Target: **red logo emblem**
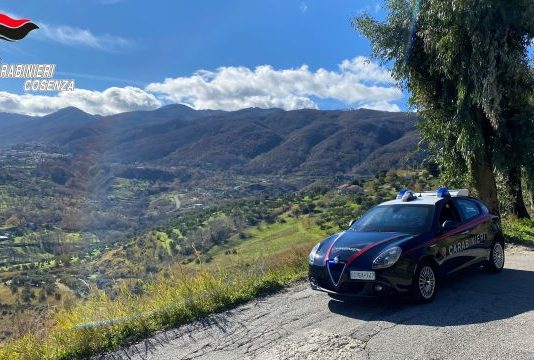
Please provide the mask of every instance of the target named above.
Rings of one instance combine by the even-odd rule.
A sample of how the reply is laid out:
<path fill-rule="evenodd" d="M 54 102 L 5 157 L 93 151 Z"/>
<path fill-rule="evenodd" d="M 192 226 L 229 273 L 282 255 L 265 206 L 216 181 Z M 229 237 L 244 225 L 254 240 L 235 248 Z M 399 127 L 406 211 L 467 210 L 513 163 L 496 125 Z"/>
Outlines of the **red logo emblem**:
<path fill-rule="evenodd" d="M 17 41 L 22 39 L 26 37 L 30 31 L 40 28 L 34 23 L 28 19 L 14 19 L 4 14 L 0 14 L 0 39 L 8 41 Z"/>

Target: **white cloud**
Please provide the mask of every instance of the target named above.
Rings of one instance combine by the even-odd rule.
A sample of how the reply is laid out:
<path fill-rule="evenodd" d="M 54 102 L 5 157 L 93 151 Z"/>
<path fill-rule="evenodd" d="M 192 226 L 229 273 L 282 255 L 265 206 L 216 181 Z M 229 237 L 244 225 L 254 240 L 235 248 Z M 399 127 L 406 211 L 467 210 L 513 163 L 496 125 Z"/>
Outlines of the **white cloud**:
<path fill-rule="evenodd" d="M 278 70 L 266 65 L 251 69 L 244 67 L 223 67 L 213 71 L 201 70 L 188 77 L 168 78 L 162 82 L 150 84 L 143 89 L 131 86 L 110 88 L 102 92 L 79 89 L 54 95 L 39 93 L 28 93 L 20 95 L 0 91 L 0 112 L 11 112 L 38 115 L 47 114 L 68 106 L 75 106 L 89 113 L 107 115 L 126 111 L 154 109 L 168 103 L 178 103 L 187 105 L 197 109 L 211 109 L 236 110 L 250 107 L 271 108 L 280 108 L 288 110 L 307 108 L 319 108 L 318 101 L 333 102 L 349 108 L 365 107 L 371 109 L 390 111 L 401 111 L 398 102 L 402 100 L 402 92 L 396 86 L 388 71 L 362 57 L 357 57 L 350 60 L 345 60 L 333 71 L 322 69 L 312 71 L 305 65 L 295 69 L 286 69 Z"/>
<path fill-rule="evenodd" d="M 288 110 L 319 107 L 313 99 L 335 100 L 352 107 L 370 104 L 376 108 L 399 109 L 393 102 L 402 99 L 402 92 L 397 88 L 388 71 L 369 61 L 364 57 L 357 57 L 351 60 L 344 60 L 339 66 L 337 71 L 329 71 L 321 68 L 312 72 L 306 64 L 299 68 L 279 70 L 267 65 L 257 67 L 253 70 L 245 67 L 222 67 L 214 71 L 202 70 L 188 77 L 169 78 L 160 83 L 154 83 L 147 86 L 146 90 L 161 96 L 167 101 L 185 104 L 197 109 L 211 109 L 234 110 L 250 107 L 278 107 Z"/>
<path fill-rule="evenodd" d="M 377 101 L 375 102 L 369 103 L 361 105 L 360 107 L 363 108 L 374 110 L 386 111 L 393 112 L 399 112 L 401 111 L 400 107 L 396 104 L 385 101 Z"/>
<path fill-rule="evenodd" d="M 77 28 L 64 25 L 55 25 L 39 22 L 40 31 L 36 32 L 36 37 L 39 38 L 71 46 L 80 46 L 109 51 L 130 47 L 132 44 L 131 40 L 107 34 L 101 35 L 95 35 L 90 30 Z"/>
<path fill-rule="evenodd" d="M 63 92 L 53 96 L 29 94 L 18 95 L 6 92 L 0 92 L 0 112 L 7 112 L 34 115 L 45 115 L 56 111 L 66 107 L 73 106 L 92 114 L 98 114 L 107 115 L 129 111 L 140 110 L 148 110 L 160 107 L 163 104 L 154 95 L 147 93 L 141 89 L 133 87 L 127 87 L 121 88 L 113 87 L 101 92 L 79 89 L 72 92 Z"/>
<path fill-rule="evenodd" d="M 300 7 L 300 11 L 304 13 L 307 12 L 308 8 L 308 6 L 305 2 L 301 2 Z"/>

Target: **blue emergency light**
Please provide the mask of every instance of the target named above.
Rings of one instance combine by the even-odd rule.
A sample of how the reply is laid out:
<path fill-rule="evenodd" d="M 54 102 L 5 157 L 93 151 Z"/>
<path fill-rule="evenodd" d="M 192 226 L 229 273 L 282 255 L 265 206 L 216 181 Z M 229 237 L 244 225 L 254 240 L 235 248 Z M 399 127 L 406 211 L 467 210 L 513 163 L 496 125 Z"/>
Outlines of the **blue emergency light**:
<path fill-rule="evenodd" d="M 409 190 L 401 190 L 398 194 L 396 198 L 397 200 L 401 200 L 405 202 L 414 200 L 416 197 L 413 191 Z"/>
<path fill-rule="evenodd" d="M 451 195 L 448 189 L 446 188 L 439 188 L 436 192 L 436 196 L 442 198 L 447 197 L 451 197 Z"/>

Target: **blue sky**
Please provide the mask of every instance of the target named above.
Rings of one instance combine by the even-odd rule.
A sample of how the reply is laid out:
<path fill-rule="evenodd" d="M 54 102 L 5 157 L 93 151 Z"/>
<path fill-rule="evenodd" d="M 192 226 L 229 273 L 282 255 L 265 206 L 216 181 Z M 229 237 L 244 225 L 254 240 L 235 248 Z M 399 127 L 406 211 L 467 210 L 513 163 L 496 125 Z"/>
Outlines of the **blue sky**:
<path fill-rule="evenodd" d="M 232 110 L 248 106 L 293 108 L 312 107 L 325 109 L 358 107 L 363 106 L 388 110 L 405 109 L 405 97 L 387 77 L 387 72 L 366 60 L 370 53 L 368 42 L 350 27 L 350 18 L 365 11 L 380 17 L 385 16 L 378 0 L 275 0 L 267 1 L 233 0 L 222 1 L 208 0 L 185 1 L 159 0 L 28 0 L 0 5 L 0 12 L 14 16 L 30 18 L 41 27 L 17 43 L 0 42 L 1 63 L 57 63 L 56 79 L 75 79 L 77 91 L 73 94 L 23 93 L 21 80 L 0 79 L 0 110 L 36 114 L 44 114 L 64 105 L 74 105 L 90 112 L 104 114 L 155 107 L 174 102 L 181 102 L 196 108 L 217 108 Z M 100 107 L 83 99 L 89 96 L 108 104 Z"/>

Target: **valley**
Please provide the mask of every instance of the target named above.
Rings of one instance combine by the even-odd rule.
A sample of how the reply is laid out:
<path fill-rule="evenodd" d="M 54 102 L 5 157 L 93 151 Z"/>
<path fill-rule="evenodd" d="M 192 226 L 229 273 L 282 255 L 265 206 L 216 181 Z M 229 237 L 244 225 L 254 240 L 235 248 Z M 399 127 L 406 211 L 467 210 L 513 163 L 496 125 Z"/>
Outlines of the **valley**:
<path fill-rule="evenodd" d="M 24 334 L 39 332 L 46 324 L 52 310 L 67 308 L 101 290 L 114 299 L 125 287 L 132 290 L 178 264 L 218 262 L 225 257 L 232 268 L 235 261 L 255 261 L 256 255 L 243 260 L 243 252 L 230 245 L 237 241 L 257 255 L 258 244 L 248 239 L 265 239 L 263 227 L 278 224 L 290 240 L 263 251 L 270 254 L 309 242 L 311 226 L 317 229 L 314 239 L 342 226 L 358 213 L 348 201 L 356 196 L 366 209 L 376 196 L 369 197 L 370 189 L 363 193 L 363 181 L 374 178 L 376 173 L 399 168 L 420 167 L 423 156 L 417 149 L 417 135 L 411 115 L 363 110 L 345 112 L 305 110 L 293 111 L 250 109 L 230 113 L 218 111 L 196 111 L 179 104 L 149 112 L 134 112 L 107 117 L 93 116 L 71 107 L 41 118 L 4 114 L 0 116 L 0 292 L 0 339 L 18 338 Z M 317 205 L 307 196 L 320 196 L 324 193 L 339 194 L 340 204 L 327 202 L 328 211 L 320 217 L 313 215 Z M 394 189 L 389 188 L 379 193 L 380 198 L 391 195 Z M 303 225 L 300 215 L 313 218 Z M 10 328 L 11 323 L 20 323 L 17 329 Z"/>

